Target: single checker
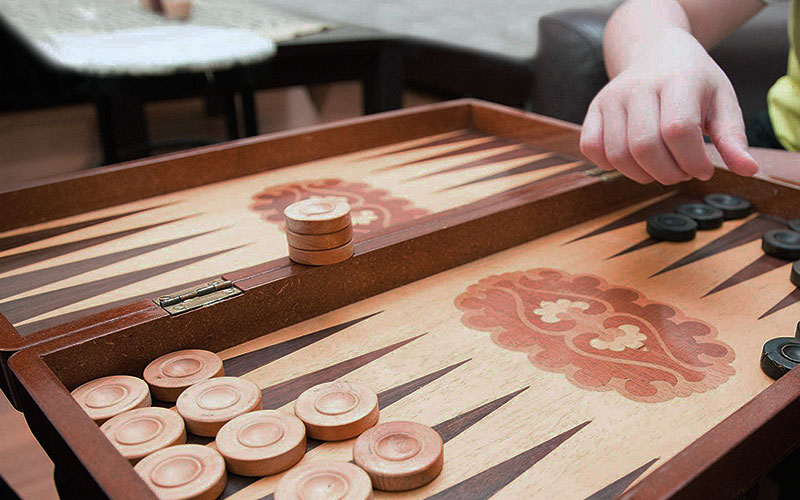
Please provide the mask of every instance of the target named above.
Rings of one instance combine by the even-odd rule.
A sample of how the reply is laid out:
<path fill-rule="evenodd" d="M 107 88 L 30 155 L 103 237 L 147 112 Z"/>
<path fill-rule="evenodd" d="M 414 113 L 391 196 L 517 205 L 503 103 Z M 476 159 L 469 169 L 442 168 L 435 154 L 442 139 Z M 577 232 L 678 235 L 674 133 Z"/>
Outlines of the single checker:
<path fill-rule="evenodd" d="M 697 224 L 699 230 L 706 230 L 720 228 L 724 220 L 723 212 L 719 209 L 706 204 L 696 203 L 680 204 L 674 211 L 678 214 L 686 216 L 694 220 Z"/>
<path fill-rule="evenodd" d="M 797 261 L 796 260 L 792 266 L 790 277 L 791 283 L 800 288 L 800 260 Z"/>
<path fill-rule="evenodd" d="M 769 340 L 765 343 L 762 349 L 761 363 L 760 363 L 762 371 L 770 377 L 776 380 L 788 372 L 800 363 L 800 342 L 797 338 L 785 337 L 780 337 Z"/>
<path fill-rule="evenodd" d="M 183 391 L 192 385 L 200 381 L 224 375 L 223 361 L 217 354 L 205 350 L 189 349 L 166 354 L 152 361 L 144 370 L 143 377 L 150 387 L 152 396 L 159 400 L 167 402 L 175 402 Z"/>
<path fill-rule="evenodd" d="M 350 206 L 344 199 L 333 197 L 326 198 L 311 198 L 291 204 L 284 211 L 287 230 L 300 234 L 326 234 L 341 230 L 351 225 Z"/>
<path fill-rule="evenodd" d="M 789 228 L 794 231 L 796 232 L 800 232 L 800 219 L 793 219 L 795 220 L 790 220 L 788 223 Z"/>
<path fill-rule="evenodd" d="M 334 461 L 323 461 L 303 464 L 290 470 L 282 477 L 277 486 L 274 496 L 275 500 L 302 500 L 325 499 L 348 500 L 371 500 L 373 496 L 373 490 L 370 478 L 365 471 L 351 463 Z"/>
<path fill-rule="evenodd" d="M 297 464 L 306 452 L 306 431 L 303 422 L 293 415 L 288 415 L 272 410 L 260 410 L 241 415 L 228 422 L 221 428 L 216 437 L 216 447 L 225 460 L 229 471 L 244 476 L 265 476 L 279 473 Z"/>
<path fill-rule="evenodd" d="M 193 444 L 184 444 L 160 450 L 144 458 L 135 465 L 134 469 L 160 500 L 212 500 L 218 498 L 225 489 L 227 478 L 224 459 L 218 452 L 210 447 Z"/>
<path fill-rule="evenodd" d="M 726 220 L 740 219 L 748 216 L 752 210 L 752 204 L 747 200 L 738 196 L 722 193 L 713 193 L 704 197 L 704 202 L 708 205 L 720 209 L 723 213 Z"/>
<path fill-rule="evenodd" d="M 340 381 L 317 385 L 309 389 L 300 395 L 295 404 L 295 414 L 305 424 L 308 436 L 322 441 L 338 441 L 352 438 L 357 436 L 376 424 L 379 417 L 378 398 L 374 391 L 360 384 Z"/>
<path fill-rule="evenodd" d="M 353 256 L 354 252 L 354 245 L 351 239 L 351 241 L 342 246 L 325 250 L 302 250 L 289 246 L 289 256 L 291 260 L 299 264 L 315 266 L 322 266 L 335 264 L 346 260 Z"/>
<path fill-rule="evenodd" d="M 152 402 L 148 386 L 143 380 L 136 377 L 124 375 L 113 375 L 89 381 L 72 391 L 72 396 L 84 410 L 98 425 L 115 416 L 132 409 L 150 406 Z"/>
<path fill-rule="evenodd" d="M 186 443 L 186 433 L 184 421 L 176 412 L 169 409 L 158 407 L 147 407 L 127 411 L 110 419 L 103 424 L 100 429 L 123 456 L 134 464 L 147 455 L 168 447 Z"/>
<path fill-rule="evenodd" d="M 295 233 L 289 230 L 286 231 L 287 239 L 290 246 L 296 249 L 303 250 L 327 250 L 345 245 L 353 239 L 353 228 L 351 224 L 343 229 L 331 233 L 319 234 L 303 234 Z"/>
<path fill-rule="evenodd" d="M 762 249 L 766 254 L 786 260 L 793 261 L 800 260 L 800 234 L 794 231 L 778 229 L 765 233 L 762 238 Z"/>
<path fill-rule="evenodd" d="M 698 226 L 697 222 L 690 218 L 684 215 L 669 213 L 654 215 L 648 219 L 646 225 L 647 233 L 653 238 L 660 241 L 665 241 L 680 242 L 689 241 L 695 238 Z"/>
<path fill-rule="evenodd" d="M 185 390 L 177 399 L 177 411 L 185 421 L 187 428 L 190 432 L 199 436 L 214 437 L 223 425 L 237 416 L 260 409 L 261 401 L 261 392 L 257 385 L 247 380 L 234 377 L 220 377 L 202 381 Z"/>
<path fill-rule="evenodd" d="M 356 441 L 353 452 L 354 462 L 368 473 L 375 489 L 386 491 L 405 491 L 420 487 L 430 482 L 438 476 L 442 470 L 444 462 L 442 439 L 436 431 L 429 427 L 418 423 L 405 421 L 396 421 L 381 424 L 363 433 Z"/>

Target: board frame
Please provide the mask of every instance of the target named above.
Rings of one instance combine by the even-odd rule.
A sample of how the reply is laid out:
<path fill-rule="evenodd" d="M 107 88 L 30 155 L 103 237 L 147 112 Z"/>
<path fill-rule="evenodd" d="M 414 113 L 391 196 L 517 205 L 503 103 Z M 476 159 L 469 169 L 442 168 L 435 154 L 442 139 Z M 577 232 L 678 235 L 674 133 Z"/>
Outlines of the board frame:
<path fill-rule="evenodd" d="M 621 178 L 609 180 L 584 175 L 569 183 L 524 188 L 373 233 L 357 244 L 354 258 L 333 266 L 314 268 L 292 264 L 286 257 L 226 275 L 244 294 L 173 318 L 145 300 L 64 327 L 64 335 L 14 354 L 9 364 L 30 427 L 56 465 L 57 477 L 69 478 L 69 485 L 81 494 L 125 498 L 156 498 L 67 392 L 86 380 L 114 373 L 139 374 L 148 361 L 166 352 L 190 346 L 220 350 L 419 279 L 669 191 L 659 186 L 642 186 Z M 756 480 L 800 444 L 800 371 L 793 370 L 625 492 L 624 498 L 665 498 L 732 497 Z M 466 106 L 469 125 L 494 134 L 515 134 L 524 141 L 539 133 L 554 151 L 576 154 L 578 127 L 475 101 L 462 101 L 457 106 Z M 762 211 L 786 217 L 796 210 L 799 190 L 785 183 L 742 178 L 721 170 L 710 183 L 688 182 L 678 189 L 701 196 L 714 191 L 730 191 L 748 196 Z M 384 115 L 409 117 L 409 111 Z M 452 107 L 435 106 L 451 113 Z"/>

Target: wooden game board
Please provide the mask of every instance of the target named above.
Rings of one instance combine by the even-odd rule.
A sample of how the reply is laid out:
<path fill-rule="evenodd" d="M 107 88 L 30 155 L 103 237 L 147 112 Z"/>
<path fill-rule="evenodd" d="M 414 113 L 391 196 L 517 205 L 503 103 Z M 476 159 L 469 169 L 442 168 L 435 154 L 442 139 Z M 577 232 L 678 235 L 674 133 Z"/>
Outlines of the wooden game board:
<path fill-rule="evenodd" d="M 553 151 L 534 141 L 523 141 L 504 131 L 494 132 L 467 127 L 464 104 L 437 106 L 436 118 L 425 122 L 425 112 L 398 112 L 393 119 L 382 118 L 380 134 L 365 128 L 376 119 L 352 120 L 350 126 L 326 127 L 241 141 L 223 146 L 74 175 L 39 186 L 0 193 L 0 201 L 9 213 L 0 225 L 0 271 L 0 313 L 16 328 L 6 337 L 0 336 L 0 348 L 8 354 L 22 347 L 60 335 L 65 325 L 96 313 L 207 282 L 223 274 L 288 255 L 281 210 L 294 201 L 313 196 L 345 197 L 352 205 L 356 241 L 375 230 L 497 196 L 517 188 L 566 182 L 583 175 L 592 166 L 576 156 Z"/>
<path fill-rule="evenodd" d="M 190 347 L 214 350 L 224 358 L 226 374 L 245 377 L 263 387 L 263 407 L 290 411 L 293 400 L 312 384 L 341 379 L 364 383 L 379 393 L 382 421 L 409 419 L 433 426 L 445 440 L 444 474 L 420 490 L 389 495 L 378 492 L 375 498 L 616 498 L 729 498 L 742 491 L 800 443 L 800 372 L 795 370 L 774 383 L 759 370 L 760 347 L 771 337 L 793 335 L 800 294 L 789 282 L 789 263 L 762 255 L 759 236 L 797 216 L 799 189 L 784 183 L 742 178 L 720 171 L 710 183 L 691 182 L 672 190 L 578 172 L 565 181 L 536 184 L 364 234 L 352 259 L 331 267 L 307 268 L 282 259 L 226 275 L 243 294 L 176 317 L 145 300 L 100 315 L 61 337 L 15 354 L 9 361 L 30 426 L 74 491 L 102 491 L 112 498 L 151 498 L 145 485 L 67 393 L 86 380 L 109 374 L 140 374 L 147 362 L 164 353 Z M 646 237 L 644 219 L 711 192 L 728 192 L 749 198 L 759 210 L 747 219 L 729 222 L 686 243 L 659 243 Z M 539 119 L 490 106 L 470 103 L 474 127 L 487 131 L 510 130 L 546 141 Z M 230 475 L 225 499 L 268 499 L 280 476 L 251 479 Z M 351 459 L 352 443 L 310 443 L 306 460 Z M 577 144 L 577 129 L 562 125 L 561 142 Z M 384 154 L 406 146 L 385 147 Z"/>

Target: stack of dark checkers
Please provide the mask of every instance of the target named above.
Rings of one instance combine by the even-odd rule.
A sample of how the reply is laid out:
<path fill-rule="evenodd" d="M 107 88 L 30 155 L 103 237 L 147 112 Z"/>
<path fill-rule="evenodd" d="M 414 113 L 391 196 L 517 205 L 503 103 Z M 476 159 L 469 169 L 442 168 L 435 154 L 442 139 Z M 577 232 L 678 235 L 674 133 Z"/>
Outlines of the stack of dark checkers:
<path fill-rule="evenodd" d="M 349 203 L 339 198 L 312 198 L 289 205 L 284 211 L 290 259 L 301 264 L 318 266 L 334 264 L 350 258 L 353 254 L 353 233 Z"/>
<path fill-rule="evenodd" d="M 762 250 L 768 255 L 781 259 L 793 262 L 790 273 L 790 282 L 800 289 L 800 218 L 787 222 L 788 229 L 779 229 L 767 232 L 762 237 Z M 800 364 L 800 323 L 798 323 L 795 337 L 780 337 L 772 339 L 765 343 L 762 350 L 761 363 L 762 371 L 774 380 L 779 378 Z"/>
<path fill-rule="evenodd" d="M 319 384 L 303 392 L 295 401 L 294 412 L 261 409 L 261 389 L 254 383 L 241 378 L 225 376 L 221 357 L 209 351 L 192 349 L 169 353 L 150 362 L 140 378 L 124 375 L 115 375 L 93 380 L 75 389 L 73 396 L 119 452 L 126 458 L 158 498 L 167 499 L 213 500 L 221 495 L 227 484 L 228 472 L 242 476 L 261 477 L 288 471 L 281 479 L 275 492 L 275 500 L 305 498 L 341 498 L 364 500 L 373 498 L 373 488 L 385 491 L 404 491 L 421 487 L 436 478 L 443 468 L 443 441 L 435 430 L 419 423 L 400 421 L 379 424 L 378 395 L 369 388 L 360 384 L 343 381 Z M 307 449 L 307 437 L 321 441 L 343 441 L 356 438 L 353 450 L 354 462 L 308 461 L 301 464 Z M 213 439 L 214 447 L 187 443 L 187 433 Z M 177 403 L 174 409 L 152 406 L 151 393 L 160 401 Z"/>
<path fill-rule="evenodd" d="M 725 220 L 741 219 L 748 216 L 752 212 L 752 207 L 749 201 L 743 198 L 728 194 L 716 193 L 705 196 L 704 203 L 688 203 L 680 205 L 675 209 L 675 213 L 664 213 L 650 217 L 647 222 L 647 232 L 653 238 L 660 241 L 669 241 L 678 242 L 689 241 L 695 238 L 697 230 L 708 230 L 720 228 Z"/>

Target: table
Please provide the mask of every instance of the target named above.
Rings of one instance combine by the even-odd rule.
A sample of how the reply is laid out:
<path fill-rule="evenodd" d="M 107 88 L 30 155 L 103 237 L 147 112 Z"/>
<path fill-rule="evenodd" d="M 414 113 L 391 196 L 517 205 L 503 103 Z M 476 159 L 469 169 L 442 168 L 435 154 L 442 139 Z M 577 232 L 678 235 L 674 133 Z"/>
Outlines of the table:
<path fill-rule="evenodd" d="M 341 378 L 369 385 L 379 394 L 382 420 L 411 419 L 434 427 L 446 441 L 444 474 L 422 489 L 392 496 L 399 498 L 614 498 L 730 498 L 742 491 L 800 443 L 796 422 L 800 406 L 800 371 L 793 370 L 775 383 L 759 370 L 760 346 L 774 336 L 793 336 L 800 295 L 789 281 L 789 263 L 762 255 L 760 234 L 798 216 L 798 186 L 759 178 L 742 178 L 720 170 L 709 183 L 689 182 L 676 187 L 642 186 L 584 163 L 579 156 L 577 126 L 474 101 L 461 101 L 333 124 L 310 131 L 268 136 L 161 162 L 157 170 L 175 173 L 200 160 L 235 167 L 239 173 L 282 167 L 287 174 L 304 163 L 322 171 L 355 164 L 363 172 L 394 172 L 390 198 L 405 198 L 402 207 L 426 207 L 428 211 L 362 235 L 352 260 L 319 269 L 290 263 L 285 257 L 221 275 L 241 294 L 176 316 L 145 299 L 62 328 L 60 336 L 16 353 L 9 360 L 21 404 L 32 430 L 56 464 L 62 495 L 100 491 L 112 498 L 152 498 L 150 491 L 66 392 L 89 379 L 112 374 L 140 375 L 147 362 L 165 353 L 192 346 L 220 353 L 227 374 L 247 378 L 262 387 L 263 407 L 289 411 L 296 396 L 313 384 Z M 748 197 L 759 212 L 683 243 L 655 242 L 645 234 L 644 219 L 711 192 L 726 192 Z M 225 498 L 269 498 L 279 476 L 248 479 L 229 475 Z M 191 193 L 227 188 L 225 200 L 252 197 L 226 171 Z M 310 443 L 307 459 L 348 459 L 352 443 Z M 107 185 L 156 171 L 154 164 L 106 173 Z M 484 195 L 452 205 L 437 195 L 472 185 Z M 269 196 L 251 218 L 277 222 L 281 202 Z M 309 195 L 296 187 L 281 189 L 289 200 Z M 426 182 L 437 185 L 436 194 L 418 191 Z M 504 187 L 490 193 L 492 181 Z"/>
<path fill-rule="evenodd" d="M 272 39 L 278 44 L 278 55 L 274 61 L 264 61 L 253 54 L 213 62 L 206 68 L 182 68 L 178 61 L 173 72 L 103 71 L 60 63 L 63 71 L 85 77 L 95 101 L 103 153 L 102 163 L 107 164 L 140 157 L 173 145 L 151 142 L 148 136 L 144 108 L 147 101 L 197 96 L 219 96 L 226 122 L 228 139 L 241 137 L 239 118 L 243 113 L 243 131 L 248 136 L 257 134 L 253 102 L 253 90 L 299 84 L 325 83 L 346 80 L 361 80 L 364 86 L 364 108 L 367 113 L 399 108 L 402 103 L 402 64 L 398 38 L 372 29 L 360 28 L 309 19 L 276 11 L 258 1 L 244 0 L 232 4 L 223 0 L 195 0 L 191 24 L 204 29 L 250 30 L 256 35 Z M 122 4 L 107 0 L 76 3 L 37 1 L 22 8 L 17 2 L 6 0 L 1 19 L 43 64 L 51 64 L 58 60 L 58 41 L 73 36 L 102 35 L 119 30 L 148 27 L 171 29 L 188 26 L 178 21 L 171 21 L 141 8 L 137 2 Z M 243 95 L 241 114 L 235 97 L 240 91 Z"/>

